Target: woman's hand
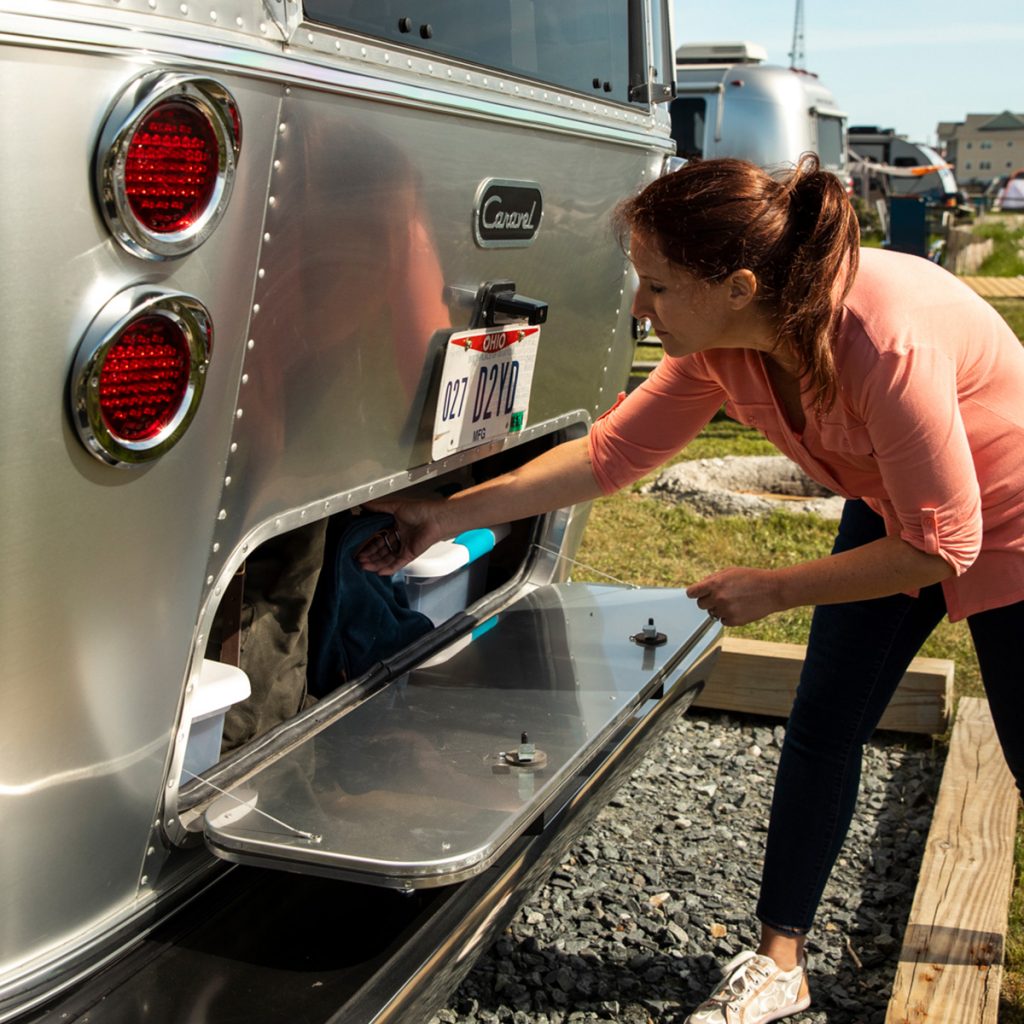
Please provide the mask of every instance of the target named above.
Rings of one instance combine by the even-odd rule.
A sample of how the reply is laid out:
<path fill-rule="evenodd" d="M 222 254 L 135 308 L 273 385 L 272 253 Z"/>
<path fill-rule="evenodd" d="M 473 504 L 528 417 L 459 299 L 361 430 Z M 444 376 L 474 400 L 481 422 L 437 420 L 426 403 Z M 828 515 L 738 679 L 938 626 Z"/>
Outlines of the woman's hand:
<path fill-rule="evenodd" d="M 447 499 L 406 500 L 386 499 L 367 502 L 366 508 L 392 514 L 396 521 L 395 527 L 379 533 L 369 540 L 357 554 L 357 560 L 364 569 L 390 576 L 438 540 L 453 537 L 466 530 L 519 520 L 594 499 L 602 493 L 591 467 L 587 436 L 558 444 L 519 468 L 458 492 Z"/>
<path fill-rule="evenodd" d="M 730 568 L 713 573 L 687 588 L 686 595 L 697 600 L 698 606 L 730 626 L 744 625 L 776 612 L 795 607 L 868 600 L 921 588 L 951 577 L 956 570 L 940 556 L 922 552 L 900 538 L 887 536 L 856 548 L 822 558 L 774 570 Z"/>
<path fill-rule="evenodd" d="M 741 568 L 728 568 L 711 574 L 686 589 L 687 596 L 696 599 L 698 606 L 727 626 L 737 626 L 756 621 L 785 607 L 780 598 L 777 574 L 772 570 Z"/>
<path fill-rule="evenodd" d="M 456 536 L 466 530 L 519 520 L 594 499 L 602 493 L 591 468 L 588 439 L 584 436 L 555 446 L 519 468 L 458 492 L 447 499 L 406 500 L 386 499 L 367 502 L 366 508 L 392 514 L 396 521 L 395 528 L 380 532 L 368 541 L 357 554 L 357 560 L 364 569 L 390 576 L 438 540 Z"/>
<path fill-rule="evenodd" d="M 356 559 L 361 568 L 386 576 L 392 575 L 444 536 L 441 518 L 446 502 L 442 500 L 389 500 L 385 499 L 366 503 L 365 507 L 374 511 L 390 513 L 395 519 L 395 525 L 373 535 L 356 554 Z"/>

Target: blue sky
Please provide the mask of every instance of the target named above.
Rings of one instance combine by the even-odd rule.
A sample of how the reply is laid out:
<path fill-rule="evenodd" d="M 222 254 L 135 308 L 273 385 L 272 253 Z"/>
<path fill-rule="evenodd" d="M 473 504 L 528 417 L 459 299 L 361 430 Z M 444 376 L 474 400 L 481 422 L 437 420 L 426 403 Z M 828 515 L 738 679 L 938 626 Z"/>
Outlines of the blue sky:
<path fill-rule="evenodd" d="M 967 113 L 997 113 L 1007 109 L 1024 114 L 1024 3 L 1018 0 L 973 3 L 933 0 L 804 0 L 804 32 L 805 68 L 818 74 L 853 124 L 875 124 L 908 135 L 912 141 L 934 142 L 937 122 L 963 120 Z M 789 64 L 796 0 L 673 0 L 676 42 L 751 40 L 767 47 L 769 63 Z"/>

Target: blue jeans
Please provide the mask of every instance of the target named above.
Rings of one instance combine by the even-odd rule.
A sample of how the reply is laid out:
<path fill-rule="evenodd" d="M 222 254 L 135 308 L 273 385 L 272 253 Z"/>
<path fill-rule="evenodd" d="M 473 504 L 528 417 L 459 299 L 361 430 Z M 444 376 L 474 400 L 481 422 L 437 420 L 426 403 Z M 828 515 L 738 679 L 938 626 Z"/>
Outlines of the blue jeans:
<path fill-rule="evenodd" d="M 802 935 L 811 927 L 825 884 L 847 833 L 858 793 L 862 752 L 913 657 L 947 611 L 940 584 L 923 588 L 917 598 L 901 595 L 815 608 L 804 666 L 787 729 L 775 784 L 757 917 L 786 935 Z M 972 615 L 968 621 L 997 732 L 1009 766 L 1021 790 L 1024 777 L 1024 602 Z M 832 553 L 853 549 L 885 535 L 883 521 L 861 501 L 847 501 Z"/>

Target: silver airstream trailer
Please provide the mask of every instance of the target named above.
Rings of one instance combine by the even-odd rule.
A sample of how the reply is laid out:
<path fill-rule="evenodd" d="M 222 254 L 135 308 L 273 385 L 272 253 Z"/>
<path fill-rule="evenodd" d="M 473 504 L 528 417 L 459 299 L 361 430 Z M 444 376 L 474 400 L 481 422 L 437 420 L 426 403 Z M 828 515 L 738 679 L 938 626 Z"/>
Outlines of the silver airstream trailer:
<path fill-rule="evenodd" d="M 732 157 L 749 160 L 767 169 L 795 164 L 802 154 L 816 152 L 824 168 L 848 180 L 845 138 L 846 116 L 839 108 L 833 95 L 814 73 L 801 69 L 768 64 L 765 48 L 752 42 L 694 43 L 683 44 L 676 49 L 676 98 L 671 105 L 672 132 L 679 157 Z"/>
<path fill-rule="evenodd" d="M 953 167 L 928 145 L 910 141 L 890 128 L 882 129 L 877 126 L 853 126 L 848 129 L 847 138 L 851 162 L 860 195 L 867 200 L 894 196 L 919 198 L 934 206 L 949 209 L 957 207 L 959 190 Z"/>
<path fill-rule="evenodd" d="M 350 553 L 379 523 L 361 507 L 375 496 L 450 492 L 513 467 L 563 439 L 581 435 L 624 385 L 632 357 L 631 272 L 607 225 L 614 201 L 661 173 L 673 149 L 668 127 L 671 69 L 667 3 L 662 0 L 409 0 L 2 0 L 0 15 L 5 134 L 2 298 L 8 365 L 3 377 L 3 712 L 0 725 L 0 1021 L 425 1021 L 672 716 L 687 705 L 714 655 L 719 628 L 680 593 L 571 581 L 586 507 L 453 537 L 397 584 L 357 572 Z"/>

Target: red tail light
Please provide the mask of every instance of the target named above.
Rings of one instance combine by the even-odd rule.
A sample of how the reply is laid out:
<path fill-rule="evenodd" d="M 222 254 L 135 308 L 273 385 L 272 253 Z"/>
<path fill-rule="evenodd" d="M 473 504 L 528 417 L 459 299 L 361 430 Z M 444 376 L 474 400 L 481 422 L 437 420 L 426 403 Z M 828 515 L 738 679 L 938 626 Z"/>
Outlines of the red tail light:
<path fill-rule="evenodd" d="M 159 315 L 144 315 L 130 322 L 119 334 L 107 351 L 99 371 L 98 392 L 99 409 L 108 430 L 119 439 L 132 442 L 147 441 L 156 436 L 172 422 L 185 397 L 190 375 L 190 359 L 189 340 L 181 324 Z"/>
<path fill-rule="evenodd" d="M 237 107 L 227 89 L 213 81 L 179 74 L 155 73 L 141 77 L 122 95 L 105 122 L 97 150 L 96 177 L 101 209 L 111 232 L 124 248 L 136 255 L 156 259 L 182 255 L 195 249 L 209 236 L 227 208 L 241 142 L 241 124 Z"/>
<path fill-rule="evenodd" d="M 125 161 L 125 190 L 130 208 L 140 223 L 151 231 L 163 235 L 186 230 L 196 223 L 208 209 L 216 187 L 219 168 L 218 142 L 210 120 L 200 109 L 186 102 L 173 100 L 160 104 L 147 114 L 130 138 Z"/>
<path fill-rule="evenodd" d="M 158 294 L 136 287 L 114 298 L 97 316 L 79 347 L 71 382 L 72 415 L 83 443 L 91 453 L 110 465 L 125 466 L 149 461 L 166 452 L 181 438 L 195 414 L 202 392 L 212 344 L 212 325 L 207 311 L 194 297 L 178 294 Z"/>

